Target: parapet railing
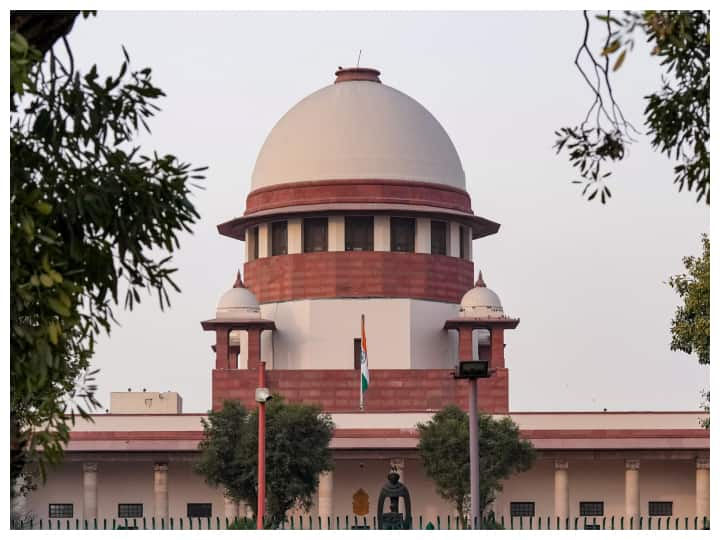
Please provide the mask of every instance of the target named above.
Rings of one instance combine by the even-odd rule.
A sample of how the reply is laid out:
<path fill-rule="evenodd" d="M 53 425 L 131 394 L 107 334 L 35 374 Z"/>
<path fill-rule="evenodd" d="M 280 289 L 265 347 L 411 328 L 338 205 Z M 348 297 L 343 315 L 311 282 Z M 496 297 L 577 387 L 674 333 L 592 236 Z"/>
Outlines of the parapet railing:
<path fill-rule="evenodd" d="M 552 530 L 689 530 L 710 529 L 709 517 L 674 517 L 640 516 L 637 520 L 623 516 L 574 517 L 563 520 L 553 517 L 509 517 L 502 516 L 498 519 L 487 518 L 476 524 L 475 529 Z M 203 518 L 180 517 L 176 518 L 106 518 L 89 520 L 73 519 L 28 519 L 11 521 L 11 529 L 42 530 L 113 530 L 130 529 L 153 530 L 196 530 L 255 529 L 255 522 L 248 518 L 234 519 L 216 516 Z M 373 530 L 377 528 L 376 516 L 322 516 L 300 515 L 290 517 L 277 528 L 289 530 Z M 463 528 L 460 518 L 456 516 L 438 516 L 428 519 L 422 516 L 413 517 L 412 529 L 458 530 Z"/>

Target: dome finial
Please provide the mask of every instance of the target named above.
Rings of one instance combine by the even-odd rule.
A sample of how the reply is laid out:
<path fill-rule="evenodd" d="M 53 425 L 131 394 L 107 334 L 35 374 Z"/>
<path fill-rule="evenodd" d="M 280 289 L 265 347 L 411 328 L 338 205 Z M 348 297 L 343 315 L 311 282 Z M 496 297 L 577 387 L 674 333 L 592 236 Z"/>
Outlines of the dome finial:
<path fill-rule="evenodd" d="M 238 269 L 235 281 L 233 285 L 233 288 L 244 288 L 244 285 L 242 281 L 240 269 Z"/>
<path fill-rule="evenodd" d="M 344 68 L 340 67 L 335 73 L 336 77 L 335 84 L 350 81 L 368 81 L 370 82 L 381 83 L 379 76 L 380 76 L 380 71 L 373 68 L 360 67 L 358 66 L 354 68 Z"/>
<path fill-rule="evenodd" d="M 486 287 L 486 284 L 483 278 L 482 272 L 480 269 L 478 272 L 478 277 L 475 287 Z"/>

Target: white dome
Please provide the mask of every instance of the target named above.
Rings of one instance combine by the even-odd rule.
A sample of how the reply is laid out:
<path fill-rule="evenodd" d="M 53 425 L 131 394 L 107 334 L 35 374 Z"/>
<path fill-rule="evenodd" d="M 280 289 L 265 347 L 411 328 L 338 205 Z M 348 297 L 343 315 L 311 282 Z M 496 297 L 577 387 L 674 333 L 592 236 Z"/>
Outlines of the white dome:
<path fill-rule="evenodd" d="M 345 80 L 318 90 L 299 102 L 279 120 L 268 136 L 258 156 L 252 178 L 252 190 L 272 185 L 304 181 L 362 179 L 422 181 L 443 184 L 465 190 L 465 175 L 456 149 L 440 123 L 419 103 L 405 94 L 381 83 L 368 80 Z"/>
<path fill-rule="evenodd" d="M 482 278 L 482 273 L 480 273 L 476 286 L 468 291 L 462 298 L 460 308 L 461 316 L 471 318 L 504 318 L 505 314 L 499 297 L 495 292 L 487 288 Z"/>
<path fill-rule="evenodd" d="M 216 311 L 216 318 L 226 320 L 239 320 L 260 317 L 260 309 L 258 301 L 255 295 L 249 290 L 243 286 L 238 271 L 238 277 L 233 287 L 223 294 L 218 303 Z"/>

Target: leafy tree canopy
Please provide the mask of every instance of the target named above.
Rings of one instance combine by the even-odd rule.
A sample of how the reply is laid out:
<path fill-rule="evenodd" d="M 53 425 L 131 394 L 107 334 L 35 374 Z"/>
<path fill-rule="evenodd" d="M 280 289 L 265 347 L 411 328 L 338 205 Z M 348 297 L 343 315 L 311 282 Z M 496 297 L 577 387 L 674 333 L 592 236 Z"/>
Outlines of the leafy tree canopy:
<path fill-rule="evenodd" d="M 702 236 L 702 255 L 697 257 L 693 256 L 684 257 L 683 262 L 688 273 L 672 276 L 668 283 L 680 296 L 682 303 L 676 310 L 671 326 L 671 350 L 697 355 L 700 364 L 710 364 L 710 242 L 707 235 Z M 704 399 L 709 402 L 710 392 L 703 392 Z M 704 424 L 709 427 L 707 420 Z"/>
<path fill-rule="evenodd" d="M 88 409 L 97 405 L 90 366 L 96 338 L 102 330 L 109 332 L 121 290 L 125 292 L 125 306 L 131 309 L 145 288 L 157 293 L 162 308 L 169 303 L 169 289 L 179 290 L 172 278 L 171 255 L 179 246 L 177 233 L 188 230 L 199 217 L 189 197 L 192 179 L 202 179 L 201 171 L 169 154 L 143 153 L 132 141 L 158 109 L 157 102 L 165 93 L 153 84 L 150 68 L 132 71 L 127 53 L 116 75 L 102 77 L 96 65 L 85 73 L 77 71 L 66 36 L 79 12 L 13 12 L 11 16 L 10 187 L 10 215 L 11 479 L 13 483 L 29 460 L 38 461 L 44 477 L 44 464 L 59 462 L 75 412 L 88 418 Z M 64 46 L 59 53 L 53 47 L 56 41 Z"/>
<path fill-rule="evenodd" d="M 334 426 L 330 417 L 315 406 L 285 402 L 280 396 L 275 395 L 267 404 L 266 427 L 266 498 L 267 518 L 274 528 L 284 522 L 287 511 L 296 506 L 308 510 L 312 503 L 312 497 L 318 486 L 319 474 L 333 469 L 329 445 Z M 222 410 L 210 413 L 207 421 L 203 421 L 204 437 L 200 445 L 201 455 L 195 471 L 205 476 L 208 483 L 213 486 L 222 486 L 229 497 L 237 501 L 246 501 L 257 514 L 257 474 L 258 422 L 257 409 L 249 412 L 238 402 L 226 401 Z"/>
<path fill-rule="evenodd" d="M 708 11 L 648 11 L 639 12 L 608 13 L 597 17 L 603 28 L 604 42 L 601 50 L 593 51 L 589 45 L 591 24 L 588 14 L 584 11 L 585 27 L 584 36 L 576 54 L 575 63 L 594 96 L 585 118 L 579 125 L 559 128 L 555 145 L 557 152 L 567 151 L 571 163 L 579 172 L 581 179 L 572 182 L 584 185 L 582 194 L 590 200 L 597 198 L 603 203 L 612 195 L 604 180 L 612 173 L 604 168 L 606 163 L 623 159 L 638 132 L 625 117 L 613 94 L 610 75 L 624 64 L 628 53 L 634 46 L 635 32 L 639 31 L 652 46 L 652 54 L 658 57 L 664 70 L 659 90 L 646 96 L 645 123 L 652 147 L 676 161 L 674 181 L 680 190 L 696 191 L 698 201 L 710 202 L 709 108 L 710 86 L 710 15 Z"/>
<path fill-rule="evenodd" d="M 469 415 L 454 404 L 436 413 L 428 423 L 417 425 L 420 437 L 418 447 L 425 472 L 435 482 L 437 491 L 440 496 L 454 505 L 463 520 L 463 527 L 467 526 L 466 516 L 469 510 L 470 482 Z M 518 426 L 508 417 L 497 420 L 486 414 L 480 414 L 478 418 L 480 485 L 480 504 L 481 514 L 494 500 L 497 492 L 502 490 L 501 481 L 516 473 L 528 470 L 535 461 L 535 450 L 531 443 L 520 436 Z"/>

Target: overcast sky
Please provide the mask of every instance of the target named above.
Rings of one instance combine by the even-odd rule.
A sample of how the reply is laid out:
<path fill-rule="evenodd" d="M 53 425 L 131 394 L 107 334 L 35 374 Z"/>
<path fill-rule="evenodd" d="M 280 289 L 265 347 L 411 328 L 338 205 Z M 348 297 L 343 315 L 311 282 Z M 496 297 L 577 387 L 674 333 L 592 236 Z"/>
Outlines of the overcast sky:
<path fill-rule="evenodd" d="M 175 262 L 182 293 L 173 296 L 171 309 L 161 313 L 155 299 L 146 299 L 133 312 L 116 311 L 121 325 L 101 339 L 93 362 L 99 369 L 100 401 L 109 408 L 109 392 L 129 389 L 180 392 L 186 412 L 205 412 L 210 406 L 213 334 L 203 332 L 199 321 L 213 317 L 217 299 L 233 282 L 235 270 L 244 262 L 243 243 L 218 235 L 215 225 L 243 213 L 255 159 L 264 140 L 276 121 L 301 98 L 333 81 L 337 65 L 354 65 L 362 48 L 362 64 L 380 69 L 382 82 L 403 91 L 423 104 L 447 130 L 462 160 L 475 213 L 501 223 L 500 233 L 474 242 L 475 266 L 482 269 L 488 285 L 501 296 L 506 312 L 521 319 L 518 329 L 506 333 L 511 411 L 570 410 L 697 410 L 702 389 L 709 385 L 707 368 L 699 367 L 695 357 L 669 351 L 669 325 L 679 298 L 666 283 L 669 276 L 683 271 L 682 257 L 700 251 L 700 235 L 709 229 L 709 208 L 672 185 L 672 163 L 652 150 L 643 136 L 611 178 L 612 200 L 607 206 L 585 202 L 570 181 L 575 176 L 565 157 L 557 157 L 552 149 L 555 128 L 578 122 L 592 98 L 572 63 L 584 27 L 581 13 L 328 13 L 264 13 L 232 12 L 138 13 L 100 12 L 96 18 L 78 21 L 70 37 L 77 64 L 84 69 L 97 62 L 102 74 L 111 75 L 121 64 L 124 43 L 136 68 L 152 66 L 156 84 L 166 92 L 161 111 L 151 124 L 153 135 L 139 138 L 145 151 L 170 152 L 191 163 L 210 166 L 205 190 L 196 192 L 193 199 L 202 217 L 191 235 L 183 235 Z M 644 96 L 658 88 L 661 71 L 641 43 L 614 78 L 614 88 L 628 118 L 641 127 Z"/>

